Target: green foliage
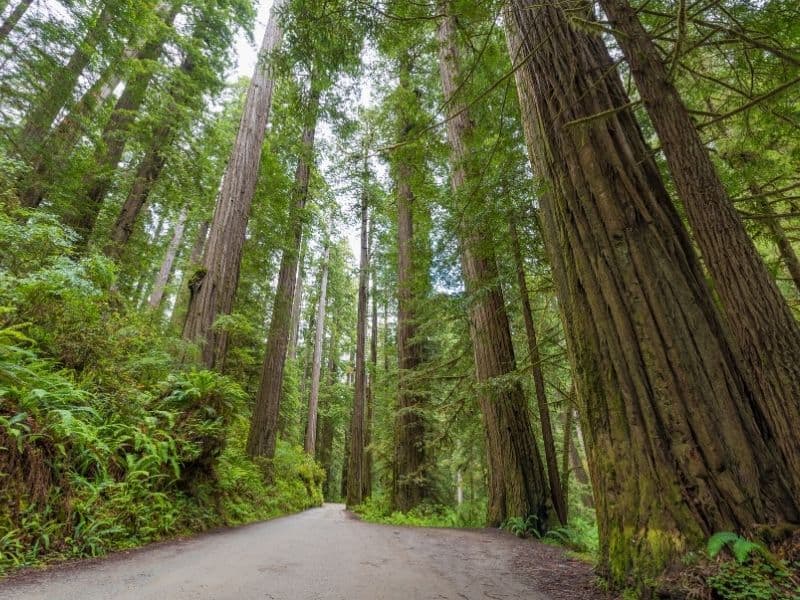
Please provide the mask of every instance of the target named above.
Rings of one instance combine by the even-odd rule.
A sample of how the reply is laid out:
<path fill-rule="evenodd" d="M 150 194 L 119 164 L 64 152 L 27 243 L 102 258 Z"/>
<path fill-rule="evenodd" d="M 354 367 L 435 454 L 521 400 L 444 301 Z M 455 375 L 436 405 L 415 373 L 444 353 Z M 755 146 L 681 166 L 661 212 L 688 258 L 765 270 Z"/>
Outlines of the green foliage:
<path fill-rule="evenodd" d="M 718 532 L 708 540 L 707 551 L 710 559 L 718 559 L 725 548 L 731 552 L 733 559 L 718 563 L 714 573 L 708 576 L 706 583 L 718 598 L 725 600 L 771 600 L 796 599 L 800 598 L 800 581 L 796 574 L 792 576 L 792 567 L 787 561 L 777 558 L 761 544 L 747 539 L 733 532 Z"/>
<path fill-rule="evenodd" d="M 264 466 L 249 459 L 244 452 L 248 416 L 247 395 L 230 377 L 180 364 L 172 352 L 179 353 L 182 345 L 153 327 L 149 319 L 129 309 L 116 291 L 115 270 L 107 260 L 91 253 L 80 259 L 70 258 L 71 235 L 42 211 L 26 220 L 1 216 L 2 245 L 15 251 L 0 253 L 0 384 L 0 571 L 58 558 L 91 556 L 213 526 L 239 524 L 321 504 L 323 471 L 302 449 L 280 442 L 270 484 Z"/>
<path fill-rule="evenodd" d="M 542 538 L 541 525 L 536 515 L 531 515 L 526 518 L 519 516 L 508 517 L 502 524 L 501 528 L 506 530 L 521 538 L 532 536 L 540 540 Z"/>
<path fill-rule="evenodd" d="M 466 503 L 456 507 L 439 505 L 431 503 L 424 503 L 410 511 L 406 513 L 391 510 L 388 498 L 382 495 L 375 495 L 353 510 L 367 521 L 384 524 L 426 527 L 460 528 L 481 526 L 484 518 L 482 505 Z"/>
<path fill-rule="evenodd" d="M 709 557 L 713 559 L 717 557 L 722 550 L 727 547 L 731 550 L 736 561 L 741 564 L 745 562 L 752 554 L 757 553 L 767 556 L 769 552 L 762 545 L 747 539 L 733 532 L 719 532 L 710 537 L 707 544 L 707 550 Z"/>

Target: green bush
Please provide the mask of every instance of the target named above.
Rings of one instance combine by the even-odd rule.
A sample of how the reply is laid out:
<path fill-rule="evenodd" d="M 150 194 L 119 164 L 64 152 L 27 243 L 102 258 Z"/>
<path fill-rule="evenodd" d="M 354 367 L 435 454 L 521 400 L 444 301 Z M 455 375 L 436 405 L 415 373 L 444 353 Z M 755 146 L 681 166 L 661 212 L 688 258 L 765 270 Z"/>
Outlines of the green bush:
<path fill-rule="evenodd" d="M 216 373 L 194 369 L 180 363 L 181 343 L 160 332 L 148 317 L 128 308 L 115 290 L 115 267 L 104 258 L 91 254 L 80 260 L 69 257 L 72 236 L 42 211 L 7 216 L 0 212 L 0 575 L 7 569 L 65 557 L 92 556 L 214 526 L 239 524 L 299 510 L 322 503 L 322 469 L 299 448 L 280 443 L 272 465 L 254 462 L 244 453 L 248 416 L 247 395 L 235 381 Z"/>
<path fill-rule="evenodd" d="M 455 508 L 431 503 L 424 503 L 406 513 L 391 510 L 389 499 L 383 495 L 374 495 L 353 510 L 365 520 L 372 522 L 386 524 L 426 527 L 479 527 L 483 525 L 484 507 L 478 503 L 465 503 Z"/>

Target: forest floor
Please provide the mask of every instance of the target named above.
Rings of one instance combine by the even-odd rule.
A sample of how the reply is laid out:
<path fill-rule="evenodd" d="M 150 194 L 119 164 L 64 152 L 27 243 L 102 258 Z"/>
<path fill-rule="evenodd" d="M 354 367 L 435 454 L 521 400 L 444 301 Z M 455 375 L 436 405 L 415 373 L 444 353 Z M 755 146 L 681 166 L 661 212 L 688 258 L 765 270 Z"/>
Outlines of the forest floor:
<path fill-rule="evenodd" d="M 517 538 L 497 530 L 432 529 L 378 525 L 359 521 L 341 505 L 327 504 L 320 508 L 258 524 L 213 532 L 178 541 L 162 543 L 100 559 L 79 561 L 46 569 L 22 571 L 0 583 L 0 600 L 31 600 L 35 599 L 84 600 L 212 600 L 404 600 L 463 599 L 588 600 L 608 598 L 595 588 L 592 567 L 555 547 Z"/>

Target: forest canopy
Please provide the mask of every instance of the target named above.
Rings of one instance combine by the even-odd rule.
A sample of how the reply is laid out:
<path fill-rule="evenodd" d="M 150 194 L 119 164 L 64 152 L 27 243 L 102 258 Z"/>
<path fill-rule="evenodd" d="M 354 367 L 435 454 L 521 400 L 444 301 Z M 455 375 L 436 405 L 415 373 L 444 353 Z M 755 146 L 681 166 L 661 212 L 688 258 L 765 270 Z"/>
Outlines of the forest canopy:
<path fill-rule="evenodd" d="M 249 522 L 338 501 L 370 521 L 452 527 L 496 527 L 567 547 L 593 563 L 606 588 L 639 597 L 800 598 L 800 194 L 800 6 L 787 0 L 594 0 L 377 0 L 0 0 L 0 571 L 71 557 L 92 556 L 217 526 Z M 251 74 L 240 76 L 248 47 L 255 55 Z"/>

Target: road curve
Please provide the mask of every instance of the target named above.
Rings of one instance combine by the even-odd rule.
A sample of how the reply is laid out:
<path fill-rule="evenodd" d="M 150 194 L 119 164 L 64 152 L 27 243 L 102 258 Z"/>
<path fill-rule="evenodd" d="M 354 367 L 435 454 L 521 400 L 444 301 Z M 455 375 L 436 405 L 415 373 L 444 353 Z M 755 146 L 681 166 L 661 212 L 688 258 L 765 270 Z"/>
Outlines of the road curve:
<path fill-rule="evenodd" d="M 520 568 L 517 554 L 528 542 L 493 531 L 428 529 L 384 526 L 361 522 L 347 513 L 342 505 L 327 504 L 320 508 L 266 522 L 152 546 L 98 560 L 80 562 L 41 571 L 30 571 L 0 583 L 0 599 L 5 600 L 317 600 L 434 600 L 439 599 L 468 600 L 497 599 L 553 600 L 558 597 L 536 589 L 537 581 L 526 568 Z"/>

